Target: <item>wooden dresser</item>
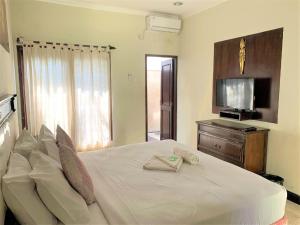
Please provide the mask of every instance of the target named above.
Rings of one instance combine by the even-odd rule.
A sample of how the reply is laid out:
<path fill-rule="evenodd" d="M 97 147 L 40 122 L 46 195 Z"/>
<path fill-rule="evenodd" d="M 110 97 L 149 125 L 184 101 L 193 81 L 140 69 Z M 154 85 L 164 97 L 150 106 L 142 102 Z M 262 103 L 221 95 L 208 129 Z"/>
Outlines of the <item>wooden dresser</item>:
<path fill-rule="evenodd" d="M 256 130 L 248 131 L 251 126 L 218 119 L 213 120 L 199 121 L 196 122 L 198 127 L 197 132 L 197 149 L 203 152 L 251 171 L 260 174 L 265 173 L 266 165 L 268 135 L 269 130 L 267 129 L 256 127 Z"/>

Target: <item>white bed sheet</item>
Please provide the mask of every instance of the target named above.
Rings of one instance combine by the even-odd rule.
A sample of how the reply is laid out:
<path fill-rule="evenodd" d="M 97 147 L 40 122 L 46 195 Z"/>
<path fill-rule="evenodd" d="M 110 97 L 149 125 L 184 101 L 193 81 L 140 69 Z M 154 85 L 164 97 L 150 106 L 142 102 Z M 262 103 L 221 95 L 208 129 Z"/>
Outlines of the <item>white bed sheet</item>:
<path fill-rule="evenodd" d="M 284 216 L 286 197 L 286 190 L 282 187 L 267 180 L 255 174 L 223 161 L 208 155 L 189 148 L 174 141 L 165 141 L 130 145 L 113 148 L 109 150 L 85 153 L 79 154 L 89 171 L 94 183 L 96 198 L 107 220 L 111 224 L 231 224 L 271 224 Z M 171 154 L 175 145 L 195 152 L 200 158 L 200 165 L 192 166 L 184 163 L 179 173 L 158 171 L 149 171 L 143 170 L 143 164 L 155 154 Z"/>
<path fill-rule="evenodd" d="M 97 203 L 94 203 L 88 206 L 88 207 L 90 214 L 90 220 L 88 224 L 85 225 L 108 225 L 108 223 L 103 214 Z M 64 225 L 63 223 L 59 222 L 58 221 L 58 225 Z"/>

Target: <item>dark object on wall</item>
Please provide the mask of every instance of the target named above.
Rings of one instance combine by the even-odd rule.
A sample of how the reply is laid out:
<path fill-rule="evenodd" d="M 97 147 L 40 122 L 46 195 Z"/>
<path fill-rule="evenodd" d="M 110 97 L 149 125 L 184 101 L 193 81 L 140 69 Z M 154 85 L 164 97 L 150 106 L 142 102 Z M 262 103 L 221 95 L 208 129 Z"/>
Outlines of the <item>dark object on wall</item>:
<path fill-rule="evenodd" d="M 255 108 L 270 108 L 271 104 L 270 102 L 271 94 L 271 78 L 258 78 L 256 79 L 255 80 L 255 84 L 254 91 L 255 101 L 254 99 Z"/>
<path fill-rule="evenodd" d="M 17 95 L 6 95 L 1 97 L 0 98 L 0 127 L 2 127 L 2 125 L 6 123 L 13 113 L 16 111 L 15 102 L 14 102 Z"/>
<path fill-rule="evenodd" d="M 263 176 L 264 178 L 280 185 L 283 186 L 284 180 L 285 179 L 281 177 L 276 175 L 270 174 L 262 174 L 262 178 Z"/>
<path fill-rule="evenodd" d="M 258 174 L 262 174 L 265 173 L 266 166 L 267 150 L 268 134 L 269 130 L 264 128 L 254 127 L 248 125 L 221 120 L 209 120 L 205 121 L 197 121 L 198 130 L 197 133 L 197 149 L 201 151 L 238 166 Z"/>
<path fill-rule="evenodd" d="M 254 78 L 259 81 L 261 81 L 260 86 L 264 86 L 264 85 L 261 79 L 265 79 L 267 87 L 265 91 L 270 94 L 257 92 L 256 93 L 255 99 L 257 103 L 256 110 L 261 116 L 260 120 L 268 122 L 277 123 L 278 119 L 278 105 L 280 81 L 281 59 L 282 48 L 283 28 L 281 28 L 256 34 L 215 43 L 214 48 L 214 64 L 213 87 L 212 113 L 218 113 L 226 108 L 217 106 L 216 101 L 216 79 L 236 78 L 240 78 L 244 76 Z M 245 49 L 245 56 L 244 75 L 240 75 L 240 43 L 242 38 L 245 39 L 246 46 Z"/>

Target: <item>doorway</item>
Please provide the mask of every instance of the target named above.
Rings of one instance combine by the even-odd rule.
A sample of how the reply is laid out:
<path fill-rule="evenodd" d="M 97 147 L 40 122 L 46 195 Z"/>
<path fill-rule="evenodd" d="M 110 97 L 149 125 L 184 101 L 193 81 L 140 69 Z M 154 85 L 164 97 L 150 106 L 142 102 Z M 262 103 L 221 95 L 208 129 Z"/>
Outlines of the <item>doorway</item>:
<path fill-rule="evenodd" d="M 176 136 L 177 106 L 177 56 L 146 55 L 145 59 L 146 83 L 146 141 L 155 141 L 167 139 L 172 139 L 176 140 Z"/>

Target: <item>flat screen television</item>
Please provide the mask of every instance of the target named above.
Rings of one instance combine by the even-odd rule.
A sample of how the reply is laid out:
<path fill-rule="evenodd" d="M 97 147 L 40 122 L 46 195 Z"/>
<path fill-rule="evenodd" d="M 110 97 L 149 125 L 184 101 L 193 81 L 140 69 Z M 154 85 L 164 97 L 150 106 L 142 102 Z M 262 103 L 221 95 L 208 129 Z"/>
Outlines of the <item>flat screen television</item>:
<path fill-rule="evenodd" d="M 240 110 L 254 110 L 254 86 L 255 82 L 254 78 L 229 78 L 227 79 L 218 79 L 216 85 L 216 105 L 221 107 L 225 107 Z"/>

